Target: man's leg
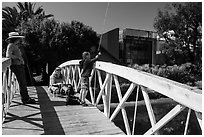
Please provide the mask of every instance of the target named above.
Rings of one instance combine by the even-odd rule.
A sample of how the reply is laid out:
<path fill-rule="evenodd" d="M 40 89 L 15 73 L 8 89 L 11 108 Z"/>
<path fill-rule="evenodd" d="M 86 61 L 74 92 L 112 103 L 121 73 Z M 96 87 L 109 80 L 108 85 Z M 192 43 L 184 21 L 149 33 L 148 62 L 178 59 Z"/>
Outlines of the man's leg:
<path fill-rule="evenodd" d="M 86 88 L 83 92 L 82 100 L 84 104 L 85 102 L 85 101 L 88 91 Z"/>
<path fill-rule="evenodd" d="M 62 89 L 63 90 L 64 90 L 66 97 L 66 105 L 68 105 L 70 97 L 70 92 L 67 86 L 63 86 Z"/>
<path fill-rule="evenodd" d="M 88 106 L 85 101 L 86 97 L 86 96 L 88 92 L 87 88 L 85 88 L 84 90 L 83 88 L 82 97 L 82 101 L 81 102 L 82 106 Z"/>
<path fill-rule="evenodd" d="M 82 99 L 83 89 L 80 89 L 80 92 L 79 99 L 81 103 Z"/>
<path fill-rule="evenodd" d="M 11 71 L 13 71 L 17 78 L 19 85 L 20 89 L 21 99 L 22 101 L 26 101 L 29 100 L 29 94 L 28 96 L 27 85 L 25 75 L 24 66 L 22 65 L 15 65 L 17 66 L 13 66 L 9 67 L 11 68 Z"/>

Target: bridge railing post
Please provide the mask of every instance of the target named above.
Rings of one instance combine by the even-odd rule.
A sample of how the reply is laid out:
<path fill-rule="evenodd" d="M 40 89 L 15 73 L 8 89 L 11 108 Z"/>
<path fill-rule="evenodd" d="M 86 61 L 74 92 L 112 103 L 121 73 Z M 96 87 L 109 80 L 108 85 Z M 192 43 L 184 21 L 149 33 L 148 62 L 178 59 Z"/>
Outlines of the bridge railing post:
<path fill-rule="evenodd" d="M 15 93 L 19 90 L 19 87 L 18 82 L 16 78 L 14 73 L 10 70 L 11 60 L 12 59 L 6 58 L 2 58 L 2 78 L 3 76 L 2 85 L 2 121 L 3 123 L 7 114 L 11 103 Z"/>
<path fill-rule="evenodd" d="M 109 74 L 107 74 L 109 78 L 108 79 L 107 83 L 105 87 L 105 91 L 103 95 L 102 93 L 102 95 L 104 106 L 104 114 L 107 115 L 105 116 L 109 118 L 110 116 L 110 111 L 111 97 L 112 83 L 112 75 L 108 73 Z"/>
<path fill-rule="evenodd" d="M 121 108 L 122 114 L 124 121 L 126 132 L 128 135 L 131 135 L 131 133 L 128 119 L 126 111 L 124 107 Z M 113 75 L 116 88 L 117 94 L 118 95 L 119 103 L 122 101 L 122 95 L 119 82 L 118 79 L 119 78 L 115 75 Z"/>
<path fill-rule="evenodd" d="M 156 123 L 156 120 L 153 110 L 149 97 L 147 91 L 145 87 L 141 86 L 142 92 L 144 99 L 147 110 L 149 117 L 152 128 Z M 158 134 L 158 132 L 155 132 L 155 134 Z"/>

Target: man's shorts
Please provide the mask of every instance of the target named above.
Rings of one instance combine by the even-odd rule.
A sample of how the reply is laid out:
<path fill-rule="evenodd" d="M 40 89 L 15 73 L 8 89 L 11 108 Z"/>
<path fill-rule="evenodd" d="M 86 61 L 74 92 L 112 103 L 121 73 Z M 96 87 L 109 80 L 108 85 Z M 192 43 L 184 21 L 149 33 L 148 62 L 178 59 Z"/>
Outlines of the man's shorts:
<path fill-rule="evenodd" d="M 89 77 L 81 77 L 81 89 L 83 89 L 88 90 L 89 88 Z"/>

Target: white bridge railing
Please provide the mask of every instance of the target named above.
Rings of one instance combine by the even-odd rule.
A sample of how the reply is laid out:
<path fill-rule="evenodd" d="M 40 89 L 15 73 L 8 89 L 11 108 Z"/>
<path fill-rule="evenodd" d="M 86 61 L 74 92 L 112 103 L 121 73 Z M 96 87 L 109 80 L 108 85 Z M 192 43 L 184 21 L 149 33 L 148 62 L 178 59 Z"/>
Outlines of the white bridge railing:
<path fill-rule="evenodd" d="M 15 93 L 18 91 L 19 91 L 19 85 L 17 80 L 15 74 L 11 72 L 10 67 L 11 63 L 11 59 L 7 58 L 2 58 L 2 122 L 4 122 L 6 115 L 7 114 L 11 103 Z"/>
<path fill-rule="evenodd" d="M 134 100 L 138 101 L 138 93 L 141 89 L 144 99 L 150 121 L 152 127 L 147 131 L 146 131 L 145 135 L 154 134 L 166 124 L 186 108 L 189 110 L 187 115 L 184 133 L 185 135 L 187 132 L 191 110 L 194 110 L 201 128 L 202 130 L 202 95 L 201 90 L 173 81 L 157 76 L 127 67 L 105 62 L 97 61 L 93 70 L 91 74 L 90 81 L 94 86 L 90 86 L 90 95 L 92 104 L 98 105 L 101 98 L 103 102 L 104 108 L 104 113 L 112 122 L 119 112 L 121 110 L 125 126 L 126 132 L 129 135 L 134 133 L 135 124 L 137 108 L 137 103 L 136 103 L 135 108 L 134 122 L 132 126 L 132 132 L 128 120 L 127 113 L 125 107 L 125 103 L 135 88 L 137 88 L 136 99 Z M 164 117 L 157 121 L 156 120 L 147 90 L 147 88 L 166 96 L 172 99 L 178 103 L 174 108 L 167 113 Z M 66 82 L 72 84 L 77 91 L 80 86 L 80 75 L 79 60 L 73 60 L 64 63 L 59 66 L 63 69 L 63 74 L 67 77 Z M 111 115 L 110 111 L 112 88 L 113 84 L 116 89 L 119 101 L 119 103 Z M 125 79 L 129 80 L 131 83 L 129 87 L 124 96 L 122 96 L 121 89 L 119 81 L 119 77 Z M 96 88 L 96 83 L 99 83 L 99 91 L 97 97 L 95 92 Z M 105 79 L 101 78 L 105 75 Z"/>

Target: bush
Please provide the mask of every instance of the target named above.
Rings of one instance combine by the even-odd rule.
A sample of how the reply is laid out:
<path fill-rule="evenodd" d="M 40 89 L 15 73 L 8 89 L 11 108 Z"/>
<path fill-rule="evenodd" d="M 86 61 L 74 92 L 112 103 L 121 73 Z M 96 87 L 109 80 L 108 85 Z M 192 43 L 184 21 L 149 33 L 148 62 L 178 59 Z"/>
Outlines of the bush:
<path fill-rule="evenodd" d="M 202 81 L 202 68 L 201 66 L 197 66 L 191 63 L 186 63 L 179 66 L 177 65 L 170 66 L 162 65 L 163 66 L 155 65 L 151 65 L 151 66 L 147 64 L 140 66 L 136 64 L 132 66 L 132 68 L 143 71 L 154 74 L 159 76 L 164 77 L 171 80 L 176 81 L 180 83 L 186 84 L 191 86 L 195 86 L 199 85 L 199 88 L 201 88 L 201 82 L 198 81 Z"/>

